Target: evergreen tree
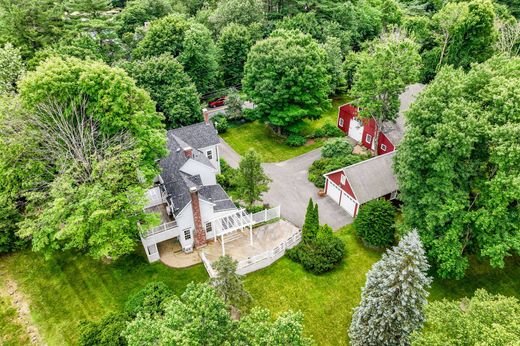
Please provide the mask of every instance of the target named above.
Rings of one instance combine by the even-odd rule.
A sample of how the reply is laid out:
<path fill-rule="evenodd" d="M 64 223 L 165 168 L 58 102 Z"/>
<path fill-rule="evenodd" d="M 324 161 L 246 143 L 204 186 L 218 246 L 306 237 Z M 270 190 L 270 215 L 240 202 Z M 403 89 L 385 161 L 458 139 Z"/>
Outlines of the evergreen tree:
<path fill-rule="evenodd" d="M 252 299 L 251 295 L 245 290 L 242 280 L 242 276 L 236 273 L 238 262 L 227 255 L 221 257 L 212 264 L 213 269 L 217 271 L 217 276 L 211 280 L 214 288 L 226 304 L 232 308 L 247 308 Z"/>
<path fill-rule="evenodd" d="M 304 223 L 302 227 L 302 234 L 304 242 L 309 242 L 315 239 L 319 228 L 319 221 L 317 217 L 317 203 L 315 208 L 312 198 L 310 198 L 308 204 Z"/>
<path fill-rule="evenodd" d="M 414 230 L 403 237 L 399 244 L 385 254 L 380 261 L 375 264 L 367 274 L 366 284 L 362 291 L 362 297 L 360 305 L 355 309 L 349 332 L 350 341 L 353 346 L 362 345 L 408 345 L 410 334 L 421 327 L 425 320 L 423 309 L 427 302 L 428 289 L 432 280 L 425 274 L 429 267 L 418 233 Z"/>
<path fill-rule="evenodd" d="M 230 88 L 228 92 L 227 97 L 225 103 L 227 107 L 226 112 L 226 118 L 231 119 L 239 119 L 243 118 L 242 101 L 239 92 L 234 88 Z"/>

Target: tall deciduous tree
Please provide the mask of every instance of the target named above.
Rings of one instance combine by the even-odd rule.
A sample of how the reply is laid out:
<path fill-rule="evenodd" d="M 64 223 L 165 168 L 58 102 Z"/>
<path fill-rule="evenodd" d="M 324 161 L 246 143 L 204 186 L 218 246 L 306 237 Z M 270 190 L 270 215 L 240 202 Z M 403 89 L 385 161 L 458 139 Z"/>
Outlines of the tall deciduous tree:
<path fill-rule="evenodd" d="M 429 267 L 419 236 L 416 231 L 412 231 L 403 237 L 398 245 L 383 255 L 382 259 L 375 264 L 367 274 L 367 280 L 362 292 L 361 303 L 354 311 L 349 332 L 350 341 L 353 346 L 364 345 L 407 345 L 412 332 L 421 328 L 425 320 L 423 309 L 427 303 L 428 289 L 432 280 L 425 275 Z"/>
<path fill-rule="evenodd" d="M 327 58 L 325 52 L 311 36 L 295 31 L 277 30 L 267 39 L 257 42 L 250 51 L 245 67 L 243 83 L 243 89 L 248 96 L 256 105 L 255 112 L 258 117 L 276 127 L 280 134 L 282 128 L 297 124 L 305 118 L 318 118 L 330 103 L 327 98 L 330 91 L 329 83 L 330 77 L 327 73 Z"/>
<path fill-rule="evenodd" d="M 81 249 L 96 258 L 115 258 L 134 250 L 138 220 L 153 221 L 153 217 L 142 213 L 145 190 L 158 172 L 155 161 L 165 154 L 165 136 L 160 115 L 155 112 L 154 104 L 144 90 L 138 88 L 123 70 L 111 68 L 99 62 L 54 58 L 46 61 L 35 71 L 27 74 L 20 84 L 20 94 L 24 109 L 19 116 L 2 127 L 5 131 L 1 136 L 12 136 L 21 140 L 5 142 L 8 151 L 17 154 L 21 149 L 30 155 L 25 160 L 10 160 L 15 164 L 11 170 L 0 174 L 9 174 L 25 175 L 24 170 L 35 173 L 8 192 L 24 218 L 19 223 L 19 234 L 32 240 L 33 249 L 47 253 L 60 249 Z M 20 147 L 25 138 L 30 138 L 33 144 L 25 148 Z M 7 176 L 9 182 L 13 177 Z"/>
<path fill-rule="evenodd" d="M 242 281 L 242 277 L 236 273 L 238 262 L 227 255 L 220 257 L 218 260 L 212 263 L 213 269 L 217 272 L 217 276 L 211 280 L 213 286 L 225 303 L 233 308 L 240 309 L 247 308 L 250 303 L 251 303 L 252 299 L 251 295 L 245 289 Z"/>
<path fill-rule="evenodd" d="M 357 97 L 355 104 L 360 107 L 359 113 L 361 117 L 369 119 L 373 117 L 377 123 L 372 146 L 377 154 L 379 134 L 384 130 L 384 122 L 393 121 L 397 118 L 399 109 L 399 95 L 404 91 L 406 86 L 416 81 L 419 77 L 420 64 L 421 60 L 418 50 L 418 45 L 403 33 L 397 30 L 382 35 L 371 44 L 368 49 L 360 53 L 357 59 L 357 67 L 351 92 L 353 96 Z"/>
<path fill-rule="evenodd" d="M 137 85 L 148 91 L 153 100 L 157 102 L 157 110 L 164 113 L 168 127 L 173 128 L 181 126 L 193 124 L 202 120 L 202 116 L 198 93 L 194 84 L 189 77 L 184 71 L 183 66 L 174 58 L 170 54 L 165 54 L 158 57 L 154 57 L 122 63 L 121 66 L 136 80 Z"/>
<path fill-rule="evenodd" d="M 240 161 L 236 179 L 236 187 L 241 199 L 251 205 L 256 201 L 261 199 L 261 193 L 268 191 L 268 184 L 270 180 L 265 174 L 261 166 L 261 158 L 255 151 L 251 149 L 246 154 Z"/>
<path fill-rule="evenodd" d="M 218 55 L 220 71 L 225 86 L 235 86 L 240 84 L 243 76 L 244 66 L 250 49 L 253 43 L 253 40 L 247 27 L 237 24 L 232 23 L 223 29 L 219 36 L 217 44 L 218 50 Z"/>
<path fill-rule="evenodd" d="M 491 294 L 482 289 L 478 289 L 472 297 L 455 301 L 451 300 L 434 301 L 426 307 L 426 322 L 423 330 L 414 333 L 412 340 L 412 345 L 416 346 L 443 345 L 514 345 L 520 339 L 520 303 L 517 298 Z"/>
<path fill-rule="evenodd" d="M 119 14 L 118 17 L 120 24 L 118 31 L 119 35 L 123 35 L 126 33 L 133 33 L 136 28 L 143 26 L 145 22 L 149 22 L 163 17 L 169 14 L 172 10 L 170 2 L 166 0 L 133 0 L 128 2 Z"/>
<path fill-rule="evenodd" d="M 518 179 L 520 175 L 520 117 L 520 58 L 495 57 L 480 65 L 476 65 L 468 73 L 445 66 L 434 80 L 418 98 L 406 115 L 408 131 L 397 154 L 395 167 L 401 193 L 400 198 L 404 203 L 404 220 L 413 227 L 422 226 L 421 234 L 431 262 L 440 276 L 462 278 L 468 266 L 468 255 L 475 253 L 488 260 L 495 267 L 503 267 L 505 257 L 520 253 L 520 185 Z"/>
<path fill-rule="evenodd" d="M 231 23 L 234 23 L 246 26 L 255 23 L 261 22 L 264 17 L 264 4 L 262 0 L 220 0 L 217 4 L 216 8 L 209 18 L 209 22 L 214 26 L 217 32 L 219 32 L 226 26 Z"/>
<path fill-rule="evenodd" d="M 218 68 L 216 53 L 216 48 L 210 32 L 204 25 L 196 23 L 192 23 L 184 35 L 184 39 L 182 48 L 182 52 L 178 57 L 179 61 L 183 64 L 186 72 L 191 78 L 195 84 L 199 93 L 204 94 L 214 90 L 215 86 Z"/>

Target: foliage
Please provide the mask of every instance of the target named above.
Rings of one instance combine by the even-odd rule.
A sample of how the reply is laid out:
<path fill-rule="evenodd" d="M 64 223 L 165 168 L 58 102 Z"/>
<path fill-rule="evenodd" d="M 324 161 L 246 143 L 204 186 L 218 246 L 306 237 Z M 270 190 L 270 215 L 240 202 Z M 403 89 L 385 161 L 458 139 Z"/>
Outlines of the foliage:
<path fill-rule="evenodd" d="M 376 149 L 378 146 L 379 131 L 384 131 L 384 122 L 396 120 L 400 104 L 399 97 L 407 85 L 414 82 L 419 78 L 420 58 L 418 51 L 418 45 L 399 31 L 394 31 L 386 34 L 371 44 L 367 50 L 360 53 L 351 93 L 358 98 L 354 103 L 360 108 L 359 115 L 363 118 L 374 118 L 376 122 L 376 133 L 373 138 Z"/>
<path fill-rule="evenodd" d="M 199 99 L 196 88 L 190 78 L 185 72 L 181 64 L 175 58 L 165 53 L 164 55 L 126 62 L 123 62 L 119 65 L 126 70 L 132 78 L 136 80 L 138 86 L 148 91 L 153 100 L 157 102 L 157 110 L 164 114 L 169 128 L 173 128 L 193 124 L 202 120 Z"/>
<path fill-rule="evenodd" d="M 425 320 L 423 310 L 426 303 L 431 280 L 426 274 L 429 267 L 418 233 L 414 230 L 403 237 L 397 246 L 386 252 L 367 274 L 367 280 L 362 292 L 360 305 L 355 309 L 349 331 L 350 341 L 353 346 L 360 345 L 408 345 L 410 334 L 421 328 Z"/>
<path fill-rule="evenodd" d="M 216 53 L 216 48 L 211 36 L 211 32 L 204 25 L 196 23 L 192 23 L 188 29 L 184 32 L 184 39 L 182 47 L 182 51 L 178 57 L 179 61 L 183 64 L 186 72 L 191 78 L 197 87 L 199 93 L 204 94 L 214 90 L 217 74 L 218 67 Z"/>
<path fill-rule="evenodd" d="M 133 55 L 138 58 L 153 56 L 159 56 L 167 52 L 176 58 L 182 52 L 184 43 L 185 33 L 189 27 L 189 23 L 185 16 L 177 13 L 173 13 L 153 21 L 150 24 L 143 39 L 139 42 L 137 48 L 133 51 Z"/>
<path fill-rule="evenodd" d="M 241 159 L 236 177 L 236 189 L 241 199 L 250 205 L 261 198 L 261 194 L 269 189 L 268 184 L 270 180 L 267 175 L 265 175 L 261 166 L 261 160 L 259 155 L 255 151 L 251 149 Z"/>
<path fill-rule="evenodd" d="M 0 45 L 10 42 L 15 47 L 19 48 L 24 58 L 30 57 L 35 51 L 56 41 L 62 33 L 63 27 L 63 3 L 60 1 L 48 0 L 5 0 L 0 2 Z"/>
<path fill-rule="evenodd" d="M 412 344 L 417 346 L 446 344 L 455 345 L 513 345 L 517 342 L 520 335 L 520 304 L 517 298 L 491 294 L 480 288 L 475 293 L 473 297 L 455 301 L 442 300 L 431 303 L 426 308 L 426 323 L 424 329 L 419 332 L 415 332 L 412 338 Z"/>
<path fill-rule="evenodd" d="M 10 92 L 14 92 L 16 89 L 16 84 L 17 82 L 24 72 L 25 68 L 20 53 L 20 49 L 14 48 L 11 44 L 7 44 L 3 47 L 0 47 L 0 93 Z"/>
<path fill-rule="evenodd" d="M 309 168 L 308 173 L 308 180 L 313 183 L 316 187 L 320 188 L 324 188 L 325 184 L 325 178 L 322 176 L 325 174 L 344 167 L 361 161 L 367 157 L 360 155 L 356 155 L 351 154 L 339 157 L 331 158 L 322 158 L 317 160 L 313 162 Z"/>
<path fill-rule="evenodd" d="M 323 110 L 330 104 L 326 97 L 330 93 L 329 84 L 330 77 L 326 70 L 326 53 L 310 36 L 294 31 L 277 30 L 270 37 L 255 44 L 250 51 L 245 67 L 243 83 L 243 90 L 256 106 L 255 110 L 256 116 L 281 130 L 306 118 L 318 118 Z"/>
<path fill-rule="evenodd" d="M 313 136 L 315 138 L 328 137 L 326 138 L 339 137 L 344 137 L 345 135 L 343 131 L 334 125 L 329 123 L 325 123 L 321 128 L 316 129 Z"/>
<path fill-rule="evenodd" d="M 215 10 L 209 18 L 210 24 L 214 27 L 217 32 L 221 32 L 224 27 L 231 23 L 247 26 L 262 21 L 264 16 L 264 3 L 260 0 L 219 0 Z"/>
<path fill-rule="evenodd" d="M 305 270 L 317 275 L 327 272 L 335 268 L 341 261 L 345 254 L 345 245 L 342 239 L 334 235 L 331 228 L 327 225 L 319 226 L 319 220 L 318 205 L 313 203 L 311 198 L 309 202 L 302 231 L 302 241 L 295 247 L 287 251 L 287 256 L 292 260 L 296 262 L 301 263 Z"/>
<path fill-rule="evenodd" d="M 324 44 L 320 45 L 326 53 L 327 57 L 327 72 L 330 77 L 329 81 L 331 93 L 336 93 L 345 92 L 347 82 L 346 80 L 346 76 L 343 70 L 343 54 L 341 48 L 341 42 L 339 38 L 335 37 L 327 37 Z"/>
<path fill-rule="evenodd" d="M 124 313 L 111 313 L 104 317 L 98 322 L 88 321 L 84 321 L 79 325 L 80 336 L 78 344 L 81 346 L 124 346 L 128 344 L 121 334 L 124 331 L 129 320 L 129 316 Z"/>
<path fill-rule="evenodd" d="M 497 37 L 497 30 L 495 26 L 495 15 L 493 3 L 488 0 L 473 0 L 469 2 L 451 3 L 447 3 L 438 13 L 433 16 L 433 20 L 437 27 L 437 39 L 439 47 L 441 47 L 438 63 L 439 67 L 444 64 L 450 64 L 456 67 L 461 67 L 468 69 L 473 62 L 483 62 L 492 56 L 494 51 L 493 47 Z"/>
<path fill-rule="evenodd" d="M 125 311 L 131 317 L 136 317 L 139 313 L 152 314 L 164 314 L 164 304 L 173 297 L 173 291 L 163 282 L 159 281 L 157 282 L 149 282 L 145 287 L 128 298 L 125 304 Z"/>
<path fill-rule="evenodd" d="M 212 263 L 212 267 L 216 271 L 217 275 L 216 277 L 211 279 L 211 283 L 220 297 L 221 297 L 225 304 L 234 308 L 243 309 L 247 309 L 252 300 L 251 296 L 244 288 L 242 280 L 242 276 L 238 275 L 236 272 L 238 262 L 232 259 L 229 255 L 220 256 L 218 260 Z"/>
<path fill-rule="evenodd" d="M 27 162 L 18 160 L 13 168 L 17 174 L 28 166 L 32 172 L 37 168 L 36 177 L 23 181 L 23 185 L 10 192 L 19 201 L 24 201 L 24 218 L 19 224 L 19 234 L 32 240 L 33 249 L 47 254 L 59 249 L 82 249 L 95 258 L 116 258 L 133 250 L 137 229 L 137 221 L 153 222 L 155 218 L 142 212 L 145 189 L 157 173 L 156 160 L 165 154 L 164 144 L 165 138 L 160 116 L 155 111 L 153 103 L 144 90 L 137 88 L 132 80 L 122 70 L 112 68 L 102 63 L 71 58 L 66 59 L 54 58 L 48 60 L 35 71 L 27 74 L 20 84 L 20 94 L 25 111 L 8 121 L 4 135 L 17 138 L 7 144 L 9 151 L 20 147 L 28 155 Z M 24 147 L 25 137 L 31 138 L 33 144 Z"/>
<path fill-rule="evenodd" d="M 305 144 L 307 141 L 308 140 L 304 137 L 300 135 L 296 134 L 291 134 L 287 137 L 286 142 L 286 144 L 292 147 L 296 147 L 305 145 Z"/>
<path fill-rule="evenodd" d="M 234 189 L 235 185 L 235 179 L 237 172 L 237 170 L 231 167 L 225 160 L 226 159 L 221 158 L 220 161 L 220 165 L 221 173 L 217 175 L 217 183 L 222 186 L 223 189 L 227 191 L 227 190 Z"/>
<path fill-rule="evenodd" d="M 227 94 L 227 97 L 225 103 L 227 107 L 226 110 L 226 118 L 235 120 L 238 119 L 242 119 L 244 116 L 242 108 L 243 103 L 240 96 L 239 92 L 234 88 L 230 88 Z"/>
<path fill-rule="evenodd" d="M 333 138 L 326 141 L 321 150 L 322 157 L 327 158 L 338 158 L 347 156 L 352 154 L 353 148 L 352 144 L 344 138 Z"/>
<path fill-rule="evenodd" d="M 156 19 L 162 18 L 172 12 L 172 9 L 170 1 L 164 0 L 132 0 L 127 3 L 118 16 L 120 23 L 118 33 L 121 36 L 127 33 L 133 33 L 135 29 L 142 26 L 146 22 L 150 22 Z"/>
<path fill-rule="evenodd" d="M 244 66 L 250 49 L 253 44 L 253 38 L 248 28 L 242 25 L 231 23 L 222 29 L 217 42 L 219 64 L 221 77 L 223 80 L 225 86 L 235 86 L 241 83 L 244 71 Z"/>
<path fill-rule="evenodd" d="M 221 114 L 218 114 L 214 116 L 211 119 L 218 133 L 225 133 L 227 130 L 229 125 L 228 124 L 227 117 Z"/>
<path fill-rule="evenodd" d="M 354 222 L 357 235 L 362 238 L 363 241 L 366 245 L 376 247 L 384 247 L 392 244 L 394 240 L 396 210 L 392 203 L 383 199 L 373 200 L 361 206 L 359 213 Z"/>
<path fill-rule="evenodd" d="M 468 255 L 474 254 L 487 259 L 492 266 L 502 268 L 506 257 L 520 253 L 519 233 L 519 204 L 520 188 L 518 183 L 519 169 L 519 101 L 520 58 L 495 57 L 480 65 L 476 65 L 468 73 L 448 67 L 443 68 L 432 83 L 421 94 L 407 113 L 407 136 L 400 145 L 395 166 L 403 203 L 404 220 L 411 227 L 422 225 L 421 235 L 431 263 L 441 277 L 462 278 L 468 267 Z"/>

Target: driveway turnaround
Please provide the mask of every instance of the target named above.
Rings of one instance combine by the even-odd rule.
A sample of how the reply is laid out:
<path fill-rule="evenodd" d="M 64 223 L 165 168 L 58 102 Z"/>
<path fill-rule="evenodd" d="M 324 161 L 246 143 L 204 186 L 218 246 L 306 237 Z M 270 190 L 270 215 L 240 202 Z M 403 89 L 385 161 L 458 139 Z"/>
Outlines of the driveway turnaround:
<path fill-rule="evenodd" d="M 321 157 L 321 149 L 317 149 L 283 162 L 262 164 L 265 172 L 272 180 L 269 191 L 263 195 L 263 201 L 273 206 L 281 205 L 281 216 L 297 226 L 302 228 L 309 198 L 311 198 L 319 204 L 320 224 L 327 224 L 335 230 L 353 222 L 353 218 L 343 209 L 329 197 L 319 197 L 317 193 L 318 189 L 310 182 L 306 179 L 309 166 L 316 160 Z M 233 150 L 230 146 L 221 139 L 220 154 L 233 167 L 238 167 L 238 163 L 240 159 L 240 155 Z"/>

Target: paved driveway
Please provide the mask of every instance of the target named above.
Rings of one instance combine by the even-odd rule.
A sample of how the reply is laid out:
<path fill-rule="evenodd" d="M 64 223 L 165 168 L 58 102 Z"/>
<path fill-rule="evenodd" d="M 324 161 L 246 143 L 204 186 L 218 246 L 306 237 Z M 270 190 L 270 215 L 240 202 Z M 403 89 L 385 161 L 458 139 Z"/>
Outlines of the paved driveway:
<path fill-rule="evenodd" d="M 309 198 L 312 197 L 314 201 L 318 203 L 320 218 L 320 223 L 329 225 L 335 230 L 353 222 L 352 217 L 328 197 L 319 197 L 317 193 L 318 189 L 311 183 L 307 179 L 307 172 L 310 165 L 321 156 L 320 148 L 283 162 L 275 163 L 266 163 L 262 164 L 265 172 L 272 180 L 269 191 L 263 195 L 264 202 L 268 203 L 272 206 L 281 205 L 281 215 L 292 223 L 299 227 L 303 225 L 306 210 Z M 222 140 L 220 155 L 233 166 L 235 162 L 237 167 L 241 156 Z"/>

